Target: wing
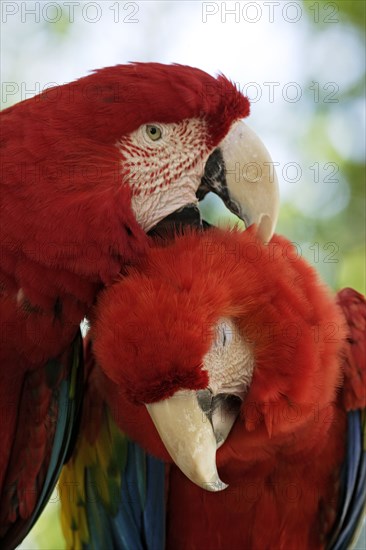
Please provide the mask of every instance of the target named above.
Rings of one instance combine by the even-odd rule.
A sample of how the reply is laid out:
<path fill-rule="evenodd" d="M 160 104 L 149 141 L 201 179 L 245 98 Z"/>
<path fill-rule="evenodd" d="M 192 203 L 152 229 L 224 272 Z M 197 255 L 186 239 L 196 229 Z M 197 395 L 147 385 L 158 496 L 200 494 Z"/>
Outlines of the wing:
<path fill-rule="evenodd" d="M 75 437 L 80 409 L 83 376 L 82 349 L 82 340 L 79 332 L 68 350 L 55 359 L 50 360 L 41 367 L 26 373 L 22 387 L 19 401 L 20 405 L 16 423 L 15 436 L 6 472 L 1 496 L 0 535 L 0 544 L 2 549 L 13 548 L 18 545 L 37 520 L 48 500 L 57 482 L 63 463 L 71 451 Z"/>
<path fill-rule="evenodd" d="M 101 399 L 94 383 L 91 355 L 88 351 L 88 375 L 81 430 L 74 454 L 68 463 L 64 466 L 59 483 L 59 490 L 61 497 L 61 521 L 68 549 L 90 549 L 103 550 L 107 548 L 126 550 L 160 550 L 164 548 L 165 532 L 165 467 L 164 463 L 148 455 L 136 444 L 131 441 L 117 427 L 106 405 Z"/>
<path fill-rule="evenodd" d="M 338 293 L 337 299 L 347 322 L 349 331 L 343 357 L 343 368 L 344 378 L 341 399 L 341 406 L 347 410 L 347 443 L 345 460 L 342 469 L 340 506 L 331 539 L 328 548 L 332 550 L 346 550 L 351 547 L 356 540 L 363 521 L 366 502 L 366 347 L 366 301 L 361 294 L 350 288 L 346 288 Z"/>
<path fill-rule="evenodd" d="M 344 353 L 343 369 L 344 373 L 343 393 L 343 400 L 346 410 L 351 410 L 362 409 L 366 407 L 366 300 L 361 294 L 354 290 L 349 288 L 345 288 L 338 293 L 337 298 L 338 303 L 342 309 L 348 326 L 349 332 L 347 340 L 348 344 L 345 348 Z"/>
<path fill-rule="evenodd" d="M 337 518 L 327 549 L 332 550 L 348 550 L 357 540 L 363 521 L 366 502 L 366 410 L 363 411 L 352 411 L 348 412 L 347 425 L 347 443 L 345 460 L 342 468 L 341 481 L 341 503 L 338 511 Z"/>

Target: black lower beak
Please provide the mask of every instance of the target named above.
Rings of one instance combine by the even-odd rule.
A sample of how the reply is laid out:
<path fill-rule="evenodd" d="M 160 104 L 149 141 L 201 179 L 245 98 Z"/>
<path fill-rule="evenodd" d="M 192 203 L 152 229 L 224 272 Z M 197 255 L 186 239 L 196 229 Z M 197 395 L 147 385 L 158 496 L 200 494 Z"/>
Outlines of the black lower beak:
<path fill-rule="evenodd" d="M 184 227 L 193 227 L 199 229 L 205 229 L 209 224 L 203 220 L 202 220 L 200 211 L 197 205 L 191 204 L 174 212 L 162 220 L 148 232 L 148 235 L 155 238 L 168 239 L 173 239 L 175 235 L 180 234 L 184 231 Z"/>

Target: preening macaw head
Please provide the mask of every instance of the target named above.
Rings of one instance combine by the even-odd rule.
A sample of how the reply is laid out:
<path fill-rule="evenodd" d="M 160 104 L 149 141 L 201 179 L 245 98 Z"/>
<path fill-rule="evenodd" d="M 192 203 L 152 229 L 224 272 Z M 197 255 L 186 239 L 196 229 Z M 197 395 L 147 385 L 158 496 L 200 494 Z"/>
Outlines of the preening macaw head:
<path fill-rule="evenodd" d="M 248 224 L 255 223 L 261 226 L 263 239 L 268 240 L 273 232 L 277 217 L 278 203 L 277 184 L 269 154 L 256 136 L 241 120 L 249 114 L 249 102 L 225 76 L 213 77 L 198 69 L 185 66 L 153 63 L 135 63 L 104 68 L 74 82 L 46 90 L 41 94 L 11 107 L 2 113 L 5 150 L 5 177 L 20 183 L 13 192 L 9 186 L 9 197 L 17 207 L 17 219 L 32 242 L 44 242 L 46 234 L 51 234 L 54 248 L 43 255 L 45 263 L 51 253 L 53 264 L 89 274 L 97 260 L 100 278 L 110 280 L 110 265 L 115 265 L 115 275 L 120 271 L 121 259 L 128 259 L 146 244 L 143 234 L 171 213 L 185 206 L 195 204 L 211 189 L 221 197 L 227 206 Z M 78 247 L 79 263 L 67 247 Z"/>
<path fill-rule="evenodd" d="M 263 245 L 253 228 L 241 233 L 211 229 L 203 233 L 189 232 L 169 244 L 153 247 L 139 269 L 129 270 L 126 276 L 101 295 L 93 321 L 94 351 L 102 373 L 105 397 L 120 427 L 149 451 L 165 459 L 172 459 L 189 479 L 208 490 L 220 490 L 227 486 L 220 480 L 218 469 L 237 453 L 248 455 L 248 460 L 257 460 L 261 449 L 247 447 L 245 434 L 258 433 L 290 448 L 294 429 L 305 434 L 310 422 L 320 430 L 329 429 L 332 412 L 328 405 L 333 402 L 340 379 L 339 350 L 344 337 L 343 320 L 334 302 L 317 278 L 315 271 L 298 255 L 297 250 L 286 239 L 275 236 L 268 245 Z"/>

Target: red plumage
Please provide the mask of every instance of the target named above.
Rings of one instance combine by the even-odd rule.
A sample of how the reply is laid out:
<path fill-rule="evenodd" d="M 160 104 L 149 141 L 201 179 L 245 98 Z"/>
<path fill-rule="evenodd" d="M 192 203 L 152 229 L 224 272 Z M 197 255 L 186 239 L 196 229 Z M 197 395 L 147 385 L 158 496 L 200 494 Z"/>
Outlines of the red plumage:
<path fill-rule="evenodd" d="M 348 325 L 347 337 L 349 345 L 345 347 L 343 351 L 344 357 L 344 383 L 343 400 L 346 410 L 364 409 L 366 406 L 366 308 L 364 296 L 350 288 L 346 288 L 338 293 L 337 300 L 339 305 L 342 309 Z"/>
<path fill-rule="evenodd" d="M 333 297 L 310 266 L 297 255 L 296 249 L 284 238 L 275 236 L 267 246 L 260 243 L 252 229 L 242 233 L 211 230 L 203 234 L 189 233 L 161 248 L 152 246 L 137 269 L 128 269 L 127 275 L 101 295 L 92 320 L 95 355 L 100 366 L 99 387 L 120 428 L 150 452 L 165 460 L 170 459 L 143 404 L 171 396 L 178 389 L 204 389 L 207 385 L 207 372 L 202 368 L 204 356 L 212 342 L 214 324 L 221 318 L 229 317 L 235 320 L 241 334 L 252 347 L 255 359 L 254 375 L 242 405 L 240 416 L 223 446 L 217 451 L 217 463 L 221 479 L 229 484 L 229 488 L 219 493 L 209 493 L 190 482 L 175 465 L 170 467 L 167 512 L 167 548 L 237 548 L 322 549 L 334 522 L 339 501 L 340 469 L 345 452 L 346 411 L 342 402 L 350 384 L 357 385 L 353 393 L 363 392 L 358 379 L 350 382 L 353 372 L 352 363 L 344 364 L 341 353 L 346 349 L 347 322 Z M 360 330 L 365 314 L 364 300 L 355 323 Z M 362 299 L 353 294 L 350 303 Z"/>
<path fill-rule="evenodd" d="M 114 280 L 125 265 L 135 263 L 146 250 L 146 236 L 131 207 L 132 188 L 127 172 L 122 169 L 123 155 L 115 143 L 147 122 L 177 122 L 194 117 L 201 119 L 207 129 L 205 153 L 209 154 L 228 131 L 233 122 L 249 113 L 249 103 L 223 75 L 216 79 L 199 70 L 183 66 L 148 63 L 106 68 L 71 83 L 49 89 L 39 95 L 4 110 L 1 114 L 1 224 L 0 233 L 2 256 L 0 275 L 2 337 L 0 353 L 1 369 L 0 402 L 5 403 L 4 418 L 0 428 L 1 447 L 0 458 L 0 495 L 5 476 L 7 485 L 18 478 L 18 465 L 9 463 L 16 430 L 21 431 L 16 440 L 25 439 L 33 430 L 20 423 L 19 403 L 26 398 L 24 380 L 27 372 L 44 368 L 49 359 L 60 358 L 75 336 L 80 322 L 90 309 L 100 288 Z M 47 466 L 47 456 L 38 453 L 34 468 L 29 470 L 28 489 L 34 492 L 34 485 L 41 486 Z M 6 531 L 9 525 L 5 519 L 0 527 L 0 535 Z M 40 421 L 44 427 L 47 423 L 47 409 Z M 13 523 L 15 513 L 7 520 Z"/>
<path fill-rule="evenodd" d="M 98 285 L 112 282 L 123 264 L 132 261 L 145 250 L 145 237 L 135 218 L 130 206 L 131 193 L 128 180 L 124 181 L 121 174 L 121 154 L 116 145 L 117 140 L 147 122 L 177 122 L 187 118 L 200 117 L 208 123 L 207 147 L 213 149 L 227 132 L 233 121 L 248 114 L 250 104 L 223 75 L 216 79 L 197 69 L 176 65 L 171 66 L 149 63 L 105 68 L 69 84 L 50 89 L 3 111 L 1 136 L 2 158 L 1 228 L 2 256 L 1 281 L 8 293 L 17 293 L 20 287 L 30 303 L 53 313 L 55 299 L 59 296 L 72 299 L 63 315 L 78 321 L 93 301 Z M 74 301 L 80 306 L 75 312 Z"/>

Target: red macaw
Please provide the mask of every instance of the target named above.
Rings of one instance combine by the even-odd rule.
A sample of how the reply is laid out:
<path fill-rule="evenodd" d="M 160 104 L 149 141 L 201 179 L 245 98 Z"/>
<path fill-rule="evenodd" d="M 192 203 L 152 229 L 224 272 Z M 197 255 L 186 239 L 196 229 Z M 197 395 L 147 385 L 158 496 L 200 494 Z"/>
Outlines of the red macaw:
<path fill-rule="evenodd" d="M 249 114 L 249 101 L 223 76 L 214 78 L 199 70 L 185 66 L 139 63 L 102 69 L 74 82 L 53 88 L 3 111 L 1 115 L 1 246 L 0 297 L 2 332 L 1 346 L 0 399 L 2 414 L 0 430 L 0 536 L 2 548 L 13 547 L 21 541 L 47 500 L 64 461 L 70 453 L 78 421 L 83 379 L 80 363 L 79 323 L 89 312 L 99 290 L 113 281 L 126 265 L 132 265 L 147 252 L 146 232 L 174 211 L 197 202 L 211 189 L 221 196 L 228 206 L 248 223 L 260 222 L 264 236 L 270 237 L 276 220 L 278 203 L 276 181 L 272 176 L 270 158 L 256 136 L 239 120 Z M 260 169 L 260 178 L 253 183 L 235 169 L 253 160 Z"/>
<path fill-rule="evenodd" d="M 91 319 L 86 409 L 76 453 L 61 475 L 62 520 L 68 548 L 175 549 L 283 549 L 348 549 L 366 501 L 366 458 L 362 443 L 362 427 L 365 423 L 366 341 L 366 302 L 358 292 L 345 288 L 335 299 L 287 239 L 275 235 L 268 245 L 263 244 L 253 228 L 242 233 L 208 229 L 205 233 L 191 230 L 171 241 L 154 243 L 137 267 L 128 268 L 121 279 L 101 294 Z"/>

